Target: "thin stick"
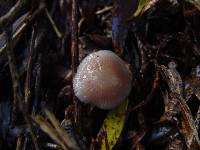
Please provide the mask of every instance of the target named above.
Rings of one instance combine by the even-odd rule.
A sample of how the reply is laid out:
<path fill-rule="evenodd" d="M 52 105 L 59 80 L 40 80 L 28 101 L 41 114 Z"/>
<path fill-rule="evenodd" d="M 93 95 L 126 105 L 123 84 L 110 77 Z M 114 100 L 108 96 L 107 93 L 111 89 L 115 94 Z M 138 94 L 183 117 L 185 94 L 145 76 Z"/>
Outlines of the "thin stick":
<path fill-rule="evenodd" d="M 34 134 L 30 118 L 28 115 L 28 112 L 24 102 L 24 98 L 22 93 L 22 89 L 20 83 L 19 73 L 16 66 L 16 62 L 13 51 L 12 47 L 12 43 L 11 36 L 10 34 L 6 33 L 6 37 L 8 45 L 6 49 L 9 65 L 11 75 L 12 79 L 13 87 L 14 103 L 13 105 L 14 111 L 13 109 L 13 114 L 18 112 L 18 108 L 22 113 L 24 118 L 27 124 L 27 126 L 30 132 L 30 135 L 32 139 L 36 150 L 39 150 L 39 148 L 35 134 Z"/>
<path fill-rule="evenodd" d="M 17 120 L 18 108 L 18 100 L 22 100 L 21 99 L 17 99 L 22 96 L 21 95 L 22 93 L 17 92 L 22 90 L 18 88 L 20 88 L 19 84 L 20 86 L 19 79 L 19 74 L 16 67 L 16 63 L 14 57 L 14 53 L 12 51 L 13 43 L 10 36 L 6 33 L 5 32 L 6 38 L 8 45 L 6 48 L 7 55 L 8 59 L 9 67 L 12 80 L 13 86 L 13 101 L 12 118 L 12 124 L 15 124 Z"/>
<path fill-rule="evenodd" d="M 34 40 L 35 42 L 35 30 L 33 27 L 32 34 L 30 43 L 29 52 L 29 56 L 27 68 L 26 78 L 25 85 L 25 102 L 27 105 L 28 106 L 29 106 L 30 92 L 31 77 L 31 73 L 33 62 L 33 51 L 35 43 Z"/>
<path fill-rule="evenodd" d="M 78 16 L 77 11 L 77 0 L 72 0 L 72 32 L 71 36 L 72 42 L 71 48 L 72 58 L 72 72 L 73 76 L 76 72 L 76 71 L 78 64 L 78 52 L 79 54 L 78 47 L 78 23 L 77 14 Z"/>
<path fill-rule="evenodd" d="M 29 4 L 30 1 L 28 0 L 18 0 L 16 4 L 7 12 L 4 16 L 0 17 L 0 28 L 6 25 L 6 24 L 10 24 L 15 21 L 15 19 L 19 17 L 20 13 L 20 12 L 25 6 Z"/>
<path fill-rule="evenodd" d="M 77 10 L 78 10 L 77 7 L 77 0 L 72 0 L 72 24 L 71 39 L 72 41 L 71 46 L 71 50 L 72 66 L 72 72 L 73 78 L 75 74 L 77 69 L 78 63 L 79 54 L 78 47 L 78 20 L 77 15 L 78 17 Z M 78 117 L 79 119 L 78 110 L 78 103 L 74 94 L 73 92 L 73 101 L 75 108 L 75 120 L 74 120 L 77 125 L 77 120 L 79 120 Z"/>
<path fill-rule="evenodd" d="M 13 33 L 12 37 L 13 45 L 12 44 L 13 48 L 14 48 L 14 47 L 20 39 L 23 34 L 32 20 L 39 14 L 43 11 L 46 6 L 44 3 L 40 3 L 40 4 L 37 10 L 35 10 L 31 15 L 29 11 L 27 14 L 30 14 L 22 21 L 24 22 L 20 25 L 19 29 L 18 29 Z M 1 56 L 4 52 L 6 48 L 7 44 L 6 42 L 5 44 L 0 47 L 0 54 Z M 0 26 L 1 28 L 1 24 L 0 22 Z M 1 21 L 1 17 L 0 19 Z"/>
<path fill-rule="evenodd" d="M 36 69 L 37 67 L 36 71 L 35 86 L 35 96 L 32 109 L 32 114 L 33 116 L 36 115 L 38 109 L 39 99 L 40 94 L 41 78 L 41 73 L 42 69 L 41 68 L 42 55 L 40 52 L 38 55 L 38 59 L 35 65 L 37 66 Z"/>
<path fill-rule="evenodd" d="M 61 38 L 62 37 L 62 33 L 61 33 L 56 25 L 55 21 L 54 21 L 49 12 L 47 9 L 48 8 L 45 8 L 45 12 L 47 16 L 47 17 L 51 24 L 58 38 Z"/>

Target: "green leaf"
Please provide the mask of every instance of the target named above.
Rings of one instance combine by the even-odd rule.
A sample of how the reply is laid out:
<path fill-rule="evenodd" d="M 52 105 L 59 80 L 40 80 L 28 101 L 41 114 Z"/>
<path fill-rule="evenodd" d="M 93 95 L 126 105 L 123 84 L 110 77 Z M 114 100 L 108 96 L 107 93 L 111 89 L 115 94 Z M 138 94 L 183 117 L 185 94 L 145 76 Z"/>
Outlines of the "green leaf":
<path fill-rule="evenodd" d="M 139 0 L 138 8 L 137 9 L 134 14 L 135 17 L 139 15 L 142 11 L 147 4 L 148 6 L 148 4 L 150 0 Z"/>
<path fill-rule="evenodd" d="M 126 118 L 126 113 L 128 104 L 128 100 L 125 100 L 121 105 L 111 111 L 108 115 L 104 121 L 104 122 L 100 131 L 100 134 L 102 134 L 102 131 L 104 136 L 100 135 L 101 137 L 101 150 L 110 150 L 114 147 L 118 140 L 120 136 L 124 126 Z"/>

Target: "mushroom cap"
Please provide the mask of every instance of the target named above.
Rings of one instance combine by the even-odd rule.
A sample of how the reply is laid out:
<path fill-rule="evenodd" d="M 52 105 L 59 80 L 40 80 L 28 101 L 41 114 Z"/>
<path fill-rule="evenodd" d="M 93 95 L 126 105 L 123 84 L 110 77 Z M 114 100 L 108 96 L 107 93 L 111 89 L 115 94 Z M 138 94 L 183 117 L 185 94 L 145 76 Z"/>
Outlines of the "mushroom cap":
<path fill-rule="evenodd" d="M 127 67 L 126 63 L 119 57 L 114 53 L 110 51 L 106 50 L 99 50 L 101 51 L 94 52 L 89 55 L 83 59 L 78 68 L 75 76 L 73 80 L 73 87 L 75 95 L 77 96 L 79 100 L 85 103 L 88 103 L 102 109 L 111 109 L 115 107 L 121 103 L 129 94 L 131 90 L 131 83 L 132 77 L 131 73 Z"/>

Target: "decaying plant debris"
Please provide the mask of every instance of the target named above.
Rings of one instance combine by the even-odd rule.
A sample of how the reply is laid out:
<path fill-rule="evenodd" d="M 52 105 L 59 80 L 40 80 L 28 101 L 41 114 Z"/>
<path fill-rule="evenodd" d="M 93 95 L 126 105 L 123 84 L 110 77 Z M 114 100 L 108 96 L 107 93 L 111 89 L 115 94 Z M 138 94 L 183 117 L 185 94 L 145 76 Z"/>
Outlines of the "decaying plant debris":
<path fill-rule="evenodd" d="M 0 149 L 14 149 L 18 150 L 41 149 L 61 149 L 65 150 L 72 149 L 76 150 L 81 149 L 108 149 L 161 150 L 200 150 L 200 142 L 199 138 L 200 132 L 200 4 L 198 0 L 124 0 L 55 0 L 51 1 L 43 0 L 39 1 L 27 0 L 8 0 L 0 2 L 0 133 Z M 79 63 L 87 54 L 101 49 L 112 50 L 128 63 L 133 75 L 132 90 L 126 101 L 114 110 L 103 110 L 80 103 L 74 95 L 72 85 L 72 80 Z"/>

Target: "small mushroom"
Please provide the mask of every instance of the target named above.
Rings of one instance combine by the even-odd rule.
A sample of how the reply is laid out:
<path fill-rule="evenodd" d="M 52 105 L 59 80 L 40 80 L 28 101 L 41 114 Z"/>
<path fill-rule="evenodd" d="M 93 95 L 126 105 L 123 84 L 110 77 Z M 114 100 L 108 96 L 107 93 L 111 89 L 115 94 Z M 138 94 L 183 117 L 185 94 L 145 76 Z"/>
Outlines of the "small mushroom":
<path fill-rule="evenodd" d="M 73 80 L 73 87 L 75 95 L 77 96 L 79 100 L 85 103 L 88 103 L 102 109 L 111 109 L 119 105 L 129 94 L 131 90 L 131 84 L 132 76 L 125 62 L 119 57 L 114 53 L 108 50 L 99 50 L 101 51 L 94 52 L 89 55 L 83 59 L 78 68 L 75 76 Z"/>

